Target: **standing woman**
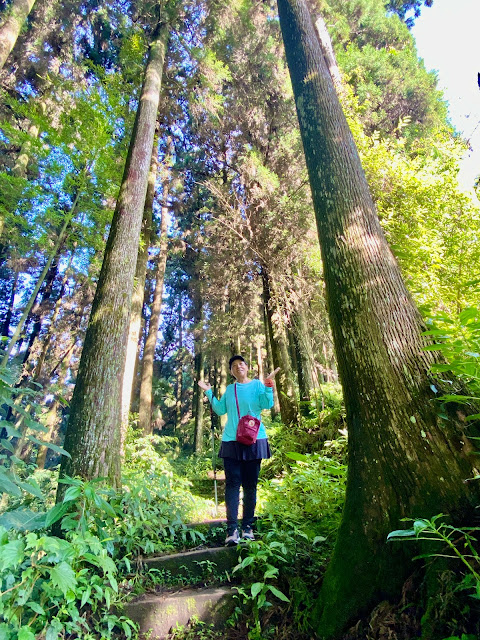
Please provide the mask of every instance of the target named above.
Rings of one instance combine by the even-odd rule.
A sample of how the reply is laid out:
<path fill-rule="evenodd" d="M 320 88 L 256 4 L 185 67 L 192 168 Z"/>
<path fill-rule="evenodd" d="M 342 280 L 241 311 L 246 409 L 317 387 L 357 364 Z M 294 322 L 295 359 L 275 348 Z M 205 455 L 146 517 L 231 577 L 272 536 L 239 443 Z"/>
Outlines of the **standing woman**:
<path fill-rule="evenodd" d="M 230 372 L 237 382 L 229 385 L 220 400 L 214 397 L 210 384 L 201 381 L 197 383 L 205 392 L 216 414 L 221 415 L 227 414 L 227 420 L 223 433 L 219 456 L 223 458 L 226 478 L 225 498 L 227 517 L 227 536 L 224 544 L 231 546 L 238 544 L 240 540 L 238 517 L 240 485 L 243 489 L 242 540 L 254 540 L 253 527 L 258 482 L 261 460 L 270 458 L 270 451 L 265 428 L 261 420 L 261 410 L 272 408 L 274 401 L 273 397 L 274 377 L 279 369 L 268 376 L 264 383 L 257 379 L 249 380 L 248 375 L 248 366 L 242 355 L 234 355 L 229 362 Z M 246 446 L 236 441 L 239 416 L 252 416 L 261 421 L 256 443 Z"/>

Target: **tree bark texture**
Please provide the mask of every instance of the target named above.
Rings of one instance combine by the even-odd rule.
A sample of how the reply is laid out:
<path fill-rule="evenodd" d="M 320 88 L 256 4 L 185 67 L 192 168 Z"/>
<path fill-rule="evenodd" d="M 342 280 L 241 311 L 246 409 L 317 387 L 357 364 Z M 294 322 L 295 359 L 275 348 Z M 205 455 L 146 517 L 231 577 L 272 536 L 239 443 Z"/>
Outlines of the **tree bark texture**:
<path fill-rule="evenodd" d="M 158 137 L 155 135 L 152 151 L 150 168 L 142 224 L 141 238 L 138 251 L 131 308 L 129 332 L 126 355 L 122 392 L 121 452 L 123 456 L 123 445 L 125 441 L 132 395 L 142 316 L 149 249 L 152 242 L 153 222 L 153 206 L 158 164 Z"/>
<path fill-rule="evenodd" d="M 168 207 L 167 202 L 168 198 L 169 180 L 168 176 L 164 178 L 162 199 L 163 198 L 159 251 L 157 259 L 156 281 L 147 336 L 143 353 L 139 402 L 139 427 L 145 435 L 152 433 L 152 399 L 153 369 L 155 353 L 161 316 L 161 312 L 168 247 L 167 229 L 168 215 Z"/>
<path fill-rule="evenodd" d="M 435 352 L 422 350 L 426 343 L 421 318 L 404 286 L 398 266 L 384 238 L 352 135 L 342 111 L 304 0 L 278 0 L 280 20 L 309 175 L 324 266 L 327 300 L 339 371 L 344 391 L 349 433 L 349 468 L 345 508 L 336 546 L 322 586 L 314 617 L 321 638 L 337 638 L 349 623 L 385 597 L 397 597 L 411 566 L 404 556 L 405 547 L 386 546 L 388 531 L 399 528 L 401 517 L 428 517 L 441 512 L 450 514 L 452 521 L 469 525 L 479 498 L 479 483 L 464 481 L 477 473 L 474 447 L 464 431 L 468 428 L 452 407 L 448 421 L 439 416 L 435 399 L 436 391 L 443 391 L 441 382 L 428 372 L 436 357 Z M 469 435 L 478 436 L 478 426 L 468 426 Z"/>
<path fill-rule="evenodd" d="M 23 25 L 33 7 L 35 0 L 14 0 L 8 10 L 8 16 L 0 27 L 0 71 L 3 67 L 8 57 L 14 46 Z"/>
<path fill-rule="evenodd" d="M 120 449 L 121 395 L 133 286 L 148 180 L 168 34 L 166 23 L 159 23 L 153 36 L 121 187 L 111 226 L 84 344 L 66 432 L 65 447 L 72 457 L 62 459 L 61 475 L 76 475 L 86 478 L 102 476 L 118 484 L 120 473 Z M 60 489 L 56 499 L 63 497 Z"/>

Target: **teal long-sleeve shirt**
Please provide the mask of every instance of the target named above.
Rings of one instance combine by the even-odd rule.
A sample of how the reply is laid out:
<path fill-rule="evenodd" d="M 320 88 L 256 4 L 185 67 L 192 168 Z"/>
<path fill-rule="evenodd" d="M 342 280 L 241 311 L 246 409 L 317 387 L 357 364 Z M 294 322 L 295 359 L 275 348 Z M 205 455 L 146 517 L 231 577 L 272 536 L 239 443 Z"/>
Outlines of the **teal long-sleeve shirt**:
<path fill-rule="evenodd" d="M 274 403 L 273 394 L 273 389 L 265 386 L 260 380 L 255 379 L 245 383 L 236 383 L 240 416 L 249 415 L 253 416 L 261 420 L 261 411 L 272 407 Z M 221 415 L 227 414 L 227 420 L 222 437 L 222 441 L 235 441 L 237 428 L 239 418 L 236 405 L 234 384 L 229 384 L 223 396 L 219 400 L 213 396 L 211 388 L 205 392 L 216 414 Z M 258 436 L 258 439 L 262 439 L 267 438 L 265 427 L 261 421 Z"/>

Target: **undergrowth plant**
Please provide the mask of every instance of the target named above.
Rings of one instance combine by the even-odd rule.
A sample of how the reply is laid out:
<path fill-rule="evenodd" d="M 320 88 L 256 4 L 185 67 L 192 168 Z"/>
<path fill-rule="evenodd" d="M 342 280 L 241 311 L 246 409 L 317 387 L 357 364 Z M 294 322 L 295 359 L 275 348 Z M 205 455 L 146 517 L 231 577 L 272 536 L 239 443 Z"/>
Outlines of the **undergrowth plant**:
<path fill-rule="evenodd" d="M 261 518 L 258 523 L 260 539 L 248 544 L 243 552 L 244 556 L 234 570 L 234 574 L 241 574 L 243 584 L 237 588 L 237 597 L 241 605 L 236 610 L 236 617 L 247 625 L 250 640 L 257 640 L 266 637 L 273 628 L 283 628 L 283 633 L 294 633 L 296 637 L 311 637 L 313 633 L 310 623 L 310 616 L 319 579 L 323 572 L 327 556 L 331 551 L 339 524 L 345 489 L 346 467 L 342 461 L 347 440 L 343 434 L 340 441 L 328 443 L 321 453 L 311 454 L 287 453 L 290 465 L 278 478 L 263 481 L 261 485 Z M 333 452 L 331 458 L 327 455 L 329 451 Z"/>

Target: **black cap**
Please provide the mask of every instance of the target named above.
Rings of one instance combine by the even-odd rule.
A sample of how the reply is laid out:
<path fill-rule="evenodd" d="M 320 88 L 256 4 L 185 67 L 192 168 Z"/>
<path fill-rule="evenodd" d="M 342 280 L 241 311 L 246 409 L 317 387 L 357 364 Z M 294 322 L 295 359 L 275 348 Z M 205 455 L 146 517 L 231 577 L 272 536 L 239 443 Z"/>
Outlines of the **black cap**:
<path fill-rule="evenodd" d="M 240 355 L 235 355 L 231 357 L 229 361 L 229 370 L 230 370 L 232 365 L 235 360 L 239 360 L 245 363 L 246 363 L 245 359 Z"/>

